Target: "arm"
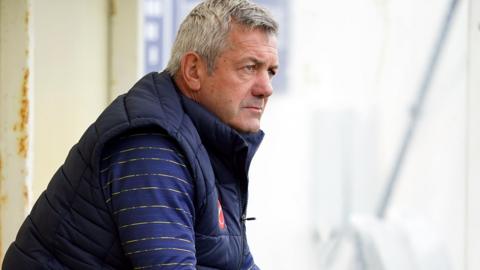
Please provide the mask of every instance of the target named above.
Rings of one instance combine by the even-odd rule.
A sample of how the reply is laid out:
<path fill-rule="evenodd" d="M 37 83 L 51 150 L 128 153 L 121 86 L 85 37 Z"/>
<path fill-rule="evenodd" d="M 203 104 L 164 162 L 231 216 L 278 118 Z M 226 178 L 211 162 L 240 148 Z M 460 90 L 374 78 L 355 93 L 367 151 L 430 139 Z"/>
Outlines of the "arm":
<path fill-rule="evenodd" d="M 195 269 L 196 262 L 195 253 L 194 225 L 193 184 L 191 176 L 183 157 L 174 141 L 167 136 L 159 133 L 145 133 L 137 132 L 112 141 L 106 147 L 102 156 L 101 176 L 103 181 L 105 198 L 116 224 L 120 240 L 125 254 L 130 260 L 134 269 L 166 267 L 173 269 Z"/>

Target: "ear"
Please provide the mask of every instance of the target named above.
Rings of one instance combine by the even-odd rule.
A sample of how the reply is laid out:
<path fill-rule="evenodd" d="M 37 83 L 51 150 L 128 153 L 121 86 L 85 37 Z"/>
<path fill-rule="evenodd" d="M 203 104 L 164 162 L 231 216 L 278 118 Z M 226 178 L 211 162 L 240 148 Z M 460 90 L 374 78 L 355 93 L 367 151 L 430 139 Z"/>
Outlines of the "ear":
<path fill-rule="evenodd" d="M 203 58 L 195 52 L 188 52 L 182 57 L 181 64 L 181 75 L 185 83 L 189 90 L 195 92 L 200 90 L 203 76 L 205 73 L 205 68 Z"/>

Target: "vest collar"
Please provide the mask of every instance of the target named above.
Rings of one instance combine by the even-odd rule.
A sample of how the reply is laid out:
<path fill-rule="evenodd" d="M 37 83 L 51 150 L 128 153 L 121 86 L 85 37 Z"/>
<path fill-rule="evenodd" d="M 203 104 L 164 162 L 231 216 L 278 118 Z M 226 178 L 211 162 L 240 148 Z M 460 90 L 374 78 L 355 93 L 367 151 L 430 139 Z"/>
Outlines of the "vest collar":
<path fill-rule="evenodd" d="M 242 133 L 235 130 L 223 122 L 216 116 L 201 105 L 184 95 L 177 89 L 180 95 L 185 112 L 191 119 L 197 130 L 202 142 L 209 151 L 211 149 L 225 158 L 232 159 L 236 165 L 239 161 L 245 165 L 244 169 L 248 172 L 249 167 L 251 160 L 256 152 L 264 136 L 264 132 L 260 130 L 260 131 L 253 133 Z"/>

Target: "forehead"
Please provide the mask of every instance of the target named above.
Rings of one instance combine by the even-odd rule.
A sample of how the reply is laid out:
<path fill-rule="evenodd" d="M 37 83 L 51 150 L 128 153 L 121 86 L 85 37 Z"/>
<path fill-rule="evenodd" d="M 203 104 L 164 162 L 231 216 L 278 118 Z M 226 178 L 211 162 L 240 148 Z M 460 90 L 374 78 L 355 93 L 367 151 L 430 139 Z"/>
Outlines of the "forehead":
<path fill-rule="evenodd" d="M 254 56 L 264 58 L 272 58 L 271 61 L 277 62 L 278 60 L 277 40 L 276 36 L 265 31 L 261 29 L 253 29 L 240 26 L 236 25 L 233 25 L 228 37 L 228 44 L 226 49 L 224 53 L 236 54 L 238 57 L 245 56 Z"/>

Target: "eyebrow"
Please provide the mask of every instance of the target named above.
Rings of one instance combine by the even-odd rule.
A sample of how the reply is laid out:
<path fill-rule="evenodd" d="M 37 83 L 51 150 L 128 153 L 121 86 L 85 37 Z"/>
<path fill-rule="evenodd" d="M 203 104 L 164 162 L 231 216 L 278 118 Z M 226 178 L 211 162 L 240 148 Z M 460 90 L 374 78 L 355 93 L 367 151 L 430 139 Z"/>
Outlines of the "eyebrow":
<path fill-rule="evenodd" d="M 254 57 L 249 57 L 245 60 L 251 61 L 256 65 L 266 66 L 266 62 L 260 60 Z M 268 68 L 277 69 L 278 69 L 279 64 L 275 64 L 277 65 L 274 65 Z"/>

